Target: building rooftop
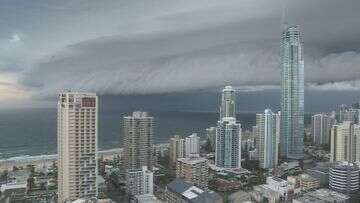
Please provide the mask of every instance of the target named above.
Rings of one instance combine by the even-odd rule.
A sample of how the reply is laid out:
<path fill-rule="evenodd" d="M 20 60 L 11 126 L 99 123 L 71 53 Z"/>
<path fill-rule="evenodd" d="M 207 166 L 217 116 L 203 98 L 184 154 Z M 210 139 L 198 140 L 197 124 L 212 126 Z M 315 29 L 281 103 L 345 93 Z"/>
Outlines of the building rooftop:
<path fill-rule="evenodd" d="M 206 203 L 216 202 L 222 199 L 222 197 L 216 193 L 210 190 L 205 191 L 197 187 L 190 183 L 180 179 L 175 179 L 174 181 L 170 182 L 167 186 L 167 188 L 171 191 L 180 195 L 188 201 L 192 203 L 199 203 L 208 202 Z"/>
<path fill-rule="evenodd" d="M 356 164 L 344 161 L 340 162 L 337 162 L 332 165 L 331 168 L 346 170 L 350 169 L 353 170 L 359 170 L 359 168 Z"/>
<path fill-rule="evenodd" d="M 186 164 L 196 164 L 198 163 L 205 162 L 208 160 L 202 157 L 196 156 L 192 156 L 190 157 L 182 158 L 178 158 L 177 160 Z"/>
<path fill-rule="evenodd" d="M 145 118 L 149 117 L 147 112 L 135 111 L 132 113 L 132 117 L 137 118 Z"/>
<path fill-rule="evenodd" d="M 328 203 L 339 202 L 343 202 L 350 199 L 350 197 L 341 193 L 336 192 L 328 189 L 318 189 L 318 190 L 306 193 L 302 196 L 296 199 L 297 201 L 305 203 L 319 203 Z"/>
<path fill-rule="evenodd" d="M 135 199 L 140 203 L 160 203 L 162 202 L 153 195 L 151 194 L 142 194 L 144 195 L 139 195 L 135 196 Z"/>
<path fill-rule="evenodd" d="M 301 180 L 304 181 L 319 181 L 319 179 L 312 176 L 308 174 L 301 174 L 300 177 Z"/>
<path fill-rule="evenodd" d="M 309 171 L 315 171 L 320 172 L 326 174 L 330 173 L 329 172 L 329 167 L 325 166 L 316 166 L 316 167 L 308 169 L 306 170 Z"/>

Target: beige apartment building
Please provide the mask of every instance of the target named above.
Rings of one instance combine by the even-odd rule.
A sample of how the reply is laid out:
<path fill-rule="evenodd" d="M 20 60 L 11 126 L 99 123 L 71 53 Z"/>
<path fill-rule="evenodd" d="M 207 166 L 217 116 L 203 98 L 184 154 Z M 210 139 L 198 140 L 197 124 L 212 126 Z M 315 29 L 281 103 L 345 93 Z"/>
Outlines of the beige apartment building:
<path fill-rule="evenodd" d="M 61 203 L 75 200 L 81 198 L 88 198 L 97 197 L 98 190 L 97 189 L 97 123 L 98 99 L 95 93 L 64 92 L 59 94 L 58 99 L 57 131 L 58 147 L 58 202 Z"/>

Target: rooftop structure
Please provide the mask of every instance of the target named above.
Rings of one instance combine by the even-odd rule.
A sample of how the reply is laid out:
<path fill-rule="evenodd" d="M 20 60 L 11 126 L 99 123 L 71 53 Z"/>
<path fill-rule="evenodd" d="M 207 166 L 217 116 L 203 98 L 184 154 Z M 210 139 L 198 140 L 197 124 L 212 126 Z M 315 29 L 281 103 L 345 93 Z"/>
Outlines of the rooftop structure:
<path fill-rule="evenodd" d="M 210 190 L 203 190 L 197 187 L 190 183 L 180 179 L 175 179 L 175 180 L 169 183 L 166 188 L 166 200 L 169 202 L 176 202 L 197 203 L 204 203 L 202 202 L 211 203 L 221 203 L 223 202 L 222 197 L 218 194 Z"/>
<path fill-rule="evenodd" d="M 142 194 L 144 195 L 139 195 L 135 196 L 134 200 L 135 198 L 135 201 L 133 202 L 138 203 L 160 203 L 162 202 L 158 199 L 152 194 Z"/>
<path fill-rule="evenodd" d="M 330 189 L 318 189 L 318 190 L 311 192 L 306 193 L 302 196 L 293 200 L 293 203 L 335 203 L 333 202 L 340 203 L 344 203 L 349 202 L 350 198 L 349 196 L 345 195 L 344 194 L 329 190 Z"/>

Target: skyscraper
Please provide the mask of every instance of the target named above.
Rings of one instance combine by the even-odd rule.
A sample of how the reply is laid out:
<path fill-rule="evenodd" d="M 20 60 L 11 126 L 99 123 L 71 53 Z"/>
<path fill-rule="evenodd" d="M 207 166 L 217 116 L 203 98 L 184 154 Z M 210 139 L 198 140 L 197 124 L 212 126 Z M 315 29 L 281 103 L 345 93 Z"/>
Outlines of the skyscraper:
<path fill-rule="evenodd" d="M 58 101 L 57 129 L 58 147 L 58 202 L 61 203 L 74 200 L 81 198 L 88 198 L 97 197 L 97 156 L 97 106 L 98 106 L 96 93 L 83 93 L 67 92 L 59 94 Z"/>
<path fill-rule="evenodd" d="M 196 135 L 198 134 L 194 133 L 189 136 L 185 138 L 185 153 L 186 157 L 188 157 L 192 155 L 199 155 L 200 151 L 200 138 Z"/>
<path fill-rule="evenodd" d="M 128 116 L 124 117 L 124 147 L 125 169 L 142 169 L 142 166 L 147 166 L 149 170 L 152 170 L 153 164 L 153 157 L 152 153 L 154 118 L 149 116 L 146 112 L 141 112 L 137 111 L 133 112 L 132 116 Z"/>
<path fill-rule="evenodd" d="M 210 143 L 212 150 L 215 150 L 216 136 L 216 127 L 208 127 L 210 128 L 206 128 L 206 134 L 207 138 Z"/>
<path fill-rule="evenodd" d="M 281 43 L 281 147 L 280 145 L 281 152 L 281 156 L 285 158 L 296 159 L 303 159 L 303 148 L 304 126 L 304 70 L 303 47 L 303 42 L 299 26 L 291 26 L 293 27 L 288 27 L 283 31 Z"/>
<path fill-rule="evenodd" d="M 277 166 L 278 162 L 278 151 L 277 124 L 279 120 L 276 114 L 273 113 L 270 109 L 266 109 L 263 114 L 256 114 L 256 124 L 258 132 L 259 137 L 258 138 L 258 148 L 260 167 L 263 168 L 273 168 Z"/>
<path fill-rule="evenodd" d="M 241 168 L 241 127 L 240 123 L 237 123 L 235 117 L 224 117 L 222 120 L 218 121 L 218 124 L 216 132 L 216 146 L 215 159 L 215 163 L 218 167 L 231 168 Z"/>
<path fill-rule="evenodd" d="M 350 121 L 354 123 L 358 123 L 359 119 L 359 109 L 355 108 L 351 107 L 353 106 L 348 106 L 344 104 L 342 104 L 339 109 L 338 112 L 338 119 L 339 123 L 341 123 L 345 121 Z"/>
<path fill-rule="evenodd" d="M 173 166 L 175 166 L 178 158 L 182 158 L 185 157 L 185 140 L 180 137 L 179 135 L 176 135 L 172 138 L 170 138 L 169 148 L 170 164 Z"/>
<path fill-rule="evenodd" d="M 344 161 L 353 162 L 360 161 L 360 139 L 358 139 L 360 136 L 360 126 L 352 123 L 351 121 L 346 121 L 341 124 L 333 125 L 331 132 L 330 159 L 331 162 L 340 161 Z"/>
<path fill-rule="evenodd" d="M 329 145 L 330 143 L 331 128 L 335 123 L 335 118 L 332 117 L 324 114 L 317 114 L 312 116 L 312 131 L 313 142 L 318 145 Z"/>
<path fill-rule="evenodd" d="M 225 117 L 236 117 L 235 105 L 236 101 L 235 89 L 232 88 L 232 86 L 226 86 L 222 91 L 221 103 L 220 110 L 220 120 Z"/>

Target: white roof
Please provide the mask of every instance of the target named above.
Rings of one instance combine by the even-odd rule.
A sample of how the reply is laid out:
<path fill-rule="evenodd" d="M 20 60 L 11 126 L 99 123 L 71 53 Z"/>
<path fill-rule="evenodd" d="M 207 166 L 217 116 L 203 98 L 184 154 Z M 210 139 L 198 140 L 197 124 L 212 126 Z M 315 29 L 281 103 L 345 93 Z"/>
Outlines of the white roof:
<path fill-rule="evenodd" d="M 197 187 L 193 186 L 191 187 L 181 194 L 184 196 L 189 199 L 192 199 L 197 197 L 198 195 L 199 194 L 203 193 L 204 191 Z M 198 194 L 196 194 L 197 192 Z"/>
<path fill-rule="evenodd" d="M 25 188 L 25 189 L 27 188 L 27 184 L 25 183 L 23 184 L 5 184 L 1 185 L 0 191 L 3 192 L 7 190 L 14 189 L 18 189 Z"/>

